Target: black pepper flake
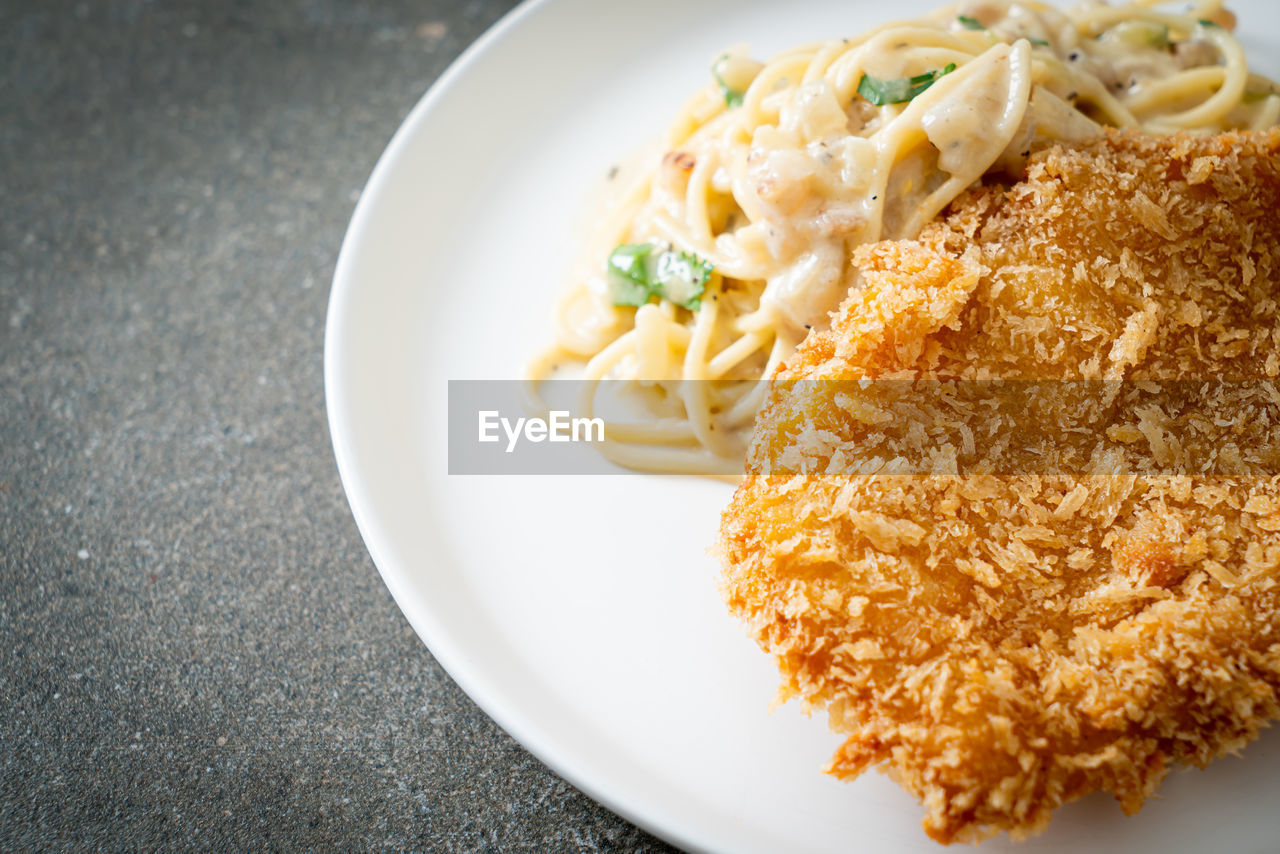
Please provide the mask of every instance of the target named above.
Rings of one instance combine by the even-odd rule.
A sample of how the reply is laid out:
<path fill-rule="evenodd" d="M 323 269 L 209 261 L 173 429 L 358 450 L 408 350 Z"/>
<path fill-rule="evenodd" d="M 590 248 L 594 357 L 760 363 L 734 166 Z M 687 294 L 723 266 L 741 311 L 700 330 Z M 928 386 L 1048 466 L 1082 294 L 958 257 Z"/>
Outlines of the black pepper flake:
<path fill-rule="evenodd" d="M 873 201 L 878 199 L 878 195 L 873 195 L 871 198 Z"/>
<path fill-rule="evenodd" d="M 1076 100 L 1078 97 L 1078 92 L 1072 91 L 1067 96 L 1067 100 L 1072 101 Z"/>
<path fill-rule="evenodd" d="M 1024 151 L 1021 154 L 1022 157 L 1028 157 L 1031 153 L 1029 149 Z"/>
<path fill-rule="evenodd" d="M 1068 55 L 1068 60 L 1073 62 L 1078 60 L 1080 56 L 1079 52 L 1073 51 Z"/>
<path fill-rule="evenodd" d="M 812 326 L 809 324 L 804 324 L 804 328 L 807 330 L 811 330 Z"/>

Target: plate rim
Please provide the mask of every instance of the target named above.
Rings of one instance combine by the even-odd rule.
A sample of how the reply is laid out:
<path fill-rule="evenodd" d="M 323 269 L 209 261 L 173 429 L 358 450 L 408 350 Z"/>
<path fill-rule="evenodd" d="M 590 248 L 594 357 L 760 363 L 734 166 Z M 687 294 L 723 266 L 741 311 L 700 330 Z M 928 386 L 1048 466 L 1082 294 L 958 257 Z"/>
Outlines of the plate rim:
<path fill-rule="evenodd" d="M 459 661 L 461 654 L 447 638 L 447 631 L 410 597 L 374 531 L 373 514 L 367 488 L 355 462 L 356 452 L 343 408 L 347 395 L 339 373 L 348 306 L 355 286 L 353 274 L 358 253 L 383 187 L 390 181 L 396 165 L 452 87 L 499 46 L 500 42 L 533 14 L 556 0 L 521 0 L 460 53 L 433 82 L 404 117 L 377 160 L 361 190 L 340 245 L 326 309 L 323 348 L 323 378 L 327 426 L 341 485 L 364 546 L 397 606 L 427 650 L 459 688 L 488 717 L 547 768 L 607 810 L 669 844 L 688 851 L 716 851 L 706 831 L 684 825 L 678 817 L 655 815 L 641 805 L 625 802 L 623 794 L 610 791 L 610 783 L 568 765 L 538 731 L 491 696 L 483 679 Z"/>
<path fill-rule="evenodd" d="M 725 834 L 714 823 L 693 821 L 665 810 L 663 802 L 628 787 L 597 767 L 576 764 L 574 751 L 562 748 L 539 721 L 521 716 L 517 707 L 505 702 L 492 678 L 467 665 L 465 648 L 453 638 L 428 605 L 414 597 L 406 566 L 391 557 L 394 545 L 381 539 L 371 490 L 355 461 L 360 454 L 353 437 L 341 359 L 348 332 L 348 309 L 358 288 L 354 277 L 364 241 L 382 194 L 411 148 L 430 127 L 432 116 L 445 98 L 471 71 L 488 60 L 533 15 L 564 0 L 524 0 L 504 14 L 447 66 L 405 115 L 378 158 L 356 202 L 335 263 L 325 320 L 323 351 L 323 373 L 327 424 L 341 484 L 364 545 L 399 609 L 436 661 L 481 711 L 552 772 L 619 817 L 670 844 L 692 851 L 718 851 L 726 847 Z M 458 561 L 443 548 L 437 553 L 440 563 Z"/>

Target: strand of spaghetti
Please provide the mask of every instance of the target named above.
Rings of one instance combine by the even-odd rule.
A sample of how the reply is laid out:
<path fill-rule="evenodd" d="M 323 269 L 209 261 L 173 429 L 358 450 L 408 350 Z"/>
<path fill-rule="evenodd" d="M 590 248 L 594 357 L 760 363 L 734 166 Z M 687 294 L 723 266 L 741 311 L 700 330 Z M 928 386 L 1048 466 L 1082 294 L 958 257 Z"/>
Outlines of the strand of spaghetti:
<path fill-rule="evenodd" d="M 694 426 L 696 422 L 686 414 L 686 420 L 659 420 L 640 424 L 606 423 L 606 438 L 614 441 L 665 444 L 684 442 L 698 438 Z M 579 411 L 587 417 L 593 417 L 595 410 L 595 397 L 599 382 L 628 354 L 628 350 L 640 350 L 632 344 L 639 338 L 646 324 L 642 324 L 621 337 L 589 362 L 584 372 L 583 385 L 580 394 Z M 642 307 L 641 312 L 650 309 L 661 311 L 655 305 Z M 652 313 L 645 313 L 652 318 Z"/>
<path fill-rule="evenodd" d="M 934 68 L 941 68 L 951 61 L 962 64 L 990 47 L 990 39 L 986 34 L 969 30 L 953 33 L 933 28 L 894 26 L 883 29 L 875 35 L 877 39 L 893 43 L 895 52 L 900 44 L 920 52 L 920 64 Z M 832 62 L 825 72 L 825 78 L 843 104 L 852 101 L 864 73 L 864 58 L 875 44 L 868 40 L 858 45 L 850 45 L 846 51 Z M 923 48 L 937 49 L 938 53 L 924 54 Z"/>
<path fill-rule="evenodd" d="M 670 330 L 681 327 L 665 316 L 657 304 L 650 303 L 639 308 L 636 312 L 634 320 L 634 330 L 636 334 L 636 343 L 634 350 L 636 376 L 657 379 L 666 378 L 672 367 L 673 336 Z"/>
<path fill-rule="evenodd" d="M 594 382 L 603 379 L 615 365 L 628 355 L 628 351 L 634 348 L 634 342 L 636 334 L 633 328 L 622 335 L 589 360 L 583 371 L 583 379 L 588 382 Z"/>
<path fill-rule="evenodd" d="M 723 98 L 713 98 L 709 92 L 703 90 L 685 101 L 675 119 L 668 128 L 664 140 L 666 149 L 678 148 L 690 137 L 716 118 L 729 112 Z"/>
<path fill-rule="evenodd" d="M 765 305 L 748 314 L 736 318 L 733 323 L 734 329 L 741 333 L 755 332 L 775 328 L 779 323 L 776 307 Z"/>
<path fill-rule="evenodd" d="M 1189 16 L 1197 18 L 1207 18 L 1208 15 L 1221 10 L 1224 0 L 1201 0 L 1188 6 L 1191 11 Z M 1169 4 L 1172 0 L 1131 0 L 1131 5 L 1147 8 L 1156 6 Z"/>
<path fill-rule="evenodd" d="M 998 42 L 972 61 L 940 79 L 922 95 L 914 99 L 890 122 L 877 131 L 871 138 L 878 151 L 877 185 L 872 199 L 884 199 L 894 165 L 901 162 L 908 153 L 928 139 L 921 122 L 925 113 L 956 93 L 960 89 L 996 64 L 1009 59 L 1011 84 L 1002 111 L 983 148 L 985 156 L 967 164 L 964 171 L 947 180 L 943 185 L 912 204 L 914 212 L 893 237 L 912 236 L 965 188 L 984 173 L 1010 140 L 1022 119 L 1030 94 L 1030 44 L 1025 40 L 1019 40 L 1012 46 Z M 884 234 L 884 226 L 873 222 L 870 232 L 877 235 Z M 876 210 L 876 219 L 882 220 L 884 207 L 881 203 Z"/>
<path fill-rule="evenodd" d="M 826 68 L 824 78 L 842 104 L 849 104 L 855 96 L 863 76 L 866 72 L 865 59 L 868 54 L 873 54 L 882 41 L 897 45 L 901 44 L 918 50 L 931 49 L 929 53 L 921 53 L 920 63 L 935 69 L 944 67 L 949 62 L 962 64 L 981 51 L 981 46 L 975 49 L 974 40 L 963 36 L 948 34 L 942 31 L 900 27 L 882 31 L 873 39 L 861 45 L 846 50 Z M 920 40 L 923 33 L 945 37 L 934 41 Z"/>
<path fill-rule="evenodd" d="M 1038 57 L 1035 61 L 1043 66 L 1045 75 L 1051 75 L 1063 82 L 1057 88 L 1074 92 L 1080 101 L 1091 103 L 1101 110 L 1103 118 L 1115 126 L 1123 128 L 1138 127 L 1140 123 L 1127 106 L 1114 97 L 1097 78 L 1077 71 L 1068 67 L 1055 57 Z"/>
<path fill-rule="evenodd" d="M 706 372 L 709 379 L 718 379 L 724 376 L 730 370 L 765 345 L 771 337 L 763 332 L 753 332 L 742 336 L 714 356 L 707 365 Z"/>
<path fill-rule="evenodd" d="M 907 235 L 915 235 L 961 192 L 988 170 L 1012 139 L 1024 116 L 1030 96 L 1030 44 L 1025 40 L 1020 40 L 1011 47 L 1000 45 L 989 50 L 967 67 L 975 75 L 1007 59 L 1009 84 L 1002 114 L 987 128 L 981 156 L 973 155 L 967 158 L 962 171 L 956 172 L 942 185 L 915 206 L 915 210 L 904 229 Z M 916 99 L 901 120 L 920 123 L 929 109 L 948 93 L 941 93 L 934 99 Z M 959 78 L 951 84 L 957 88 L 965 85 L 967 79 Z"/>
<path fill-rule="evenodd" d="M 1225 31 L 1214 28 L 1206 28 L 1205 36 L 1216 45 L 1226 63 L 1224 78 L 1218 91 L 1198 106 L 1175 114 L 1161 117 L 1160 124 L 1178 128 L 1187 128 L 1220 122 L 1231 109 L 1239 103 L 1243 95 L 1248 77 L 1246 61 L 1243 51 L 1238 42 Z"/>
<path fill-rule="evenodd" d="M 615 423 L 606 421 L 605 428 L 606 438 L 619 439 L 630 442 L 675 443 L 694 440 L 696 436 L 689 422 L 683 419 L 674 420 L 656 420 L 642 424 Z M 626 354 L 635 334 L 631 331 L 622 336 L 589 362 L 584 371 L 579 397 L 578 411 L 585 417 L 594 417 L 596 392 L 600 382 Z"/>
<path fill-rule="evenodd" d="M 605 427 L 606 437 L 624 442 L 662 444 L 690 443 L 696 439 L 690 424 L 683 418 L 651 419 L 643 423 L 607 422 Z M 524 403 L 530 412 L 544 416 L 551 410 L 539 390 L 540 383 L 547 378 L 547 373 L 540 369 L 541 356 L 532 367 L 523 389 Z M 593 418 L 595 411 L 594 398 L 600 379 L 583 379 L 583 386 L 580 391 L 579 412 Z"/>
<path fill-rule="evenodd" d="M 1097 36 L 1103 31 L 1120 23 L 1139 21 L 1168 27 L 1175 32 L 1190 32 L 1202 27 L 1196 17 L 1180 14 L 1161 12 L 1131 4 L 1113 7 L 1101 5 L 1089 6 L 1086 11 L 1066 12 L 1082 33 L 1092 36 Z"/>
<path fill-rule="evenodd" d="M 763 102 L 767 95 L 773 92 L 776 85 L 784 78 L 797 77 L 809 63 L 808 55 L 802 55 L 773 60 L 761 70 L 743 95 L 742 104 L 738 109 L 742 110 L 742 120 L 747 124 L 754 126 L 768 123 L 774 116 L 765 114 Z"/>
<path fill-rule="evenodd" d="M 958 54 L 972 56 L 980 53 L 991 46 L 972 31 L 953 32 L 949 30 L 932 27 L 909 25 L 893 27 L 878 34 L 863 45 L 860 50 L 869 51 L 878 47 L 891 52 L 899 50 L 896 45 L 905 44 L 909 47 L 945 47 Z"/>
<path fill-rule="evenodd" d="M 686 218 L 692 229 L 692 234 L 697 246 L 704 248 L 714 246 L 714 239 L 708 211 L 709 189 L 709 180 L 712 169 L 711 157 L 699 156 L 696 161 L 689 178 L 686 194 Z"/>
<path fill-rule="evenodd" d="M 1168 109 L 1172 103 L 1184 102 L 1191 97 L 1199 95 L 1207 98 L 1220 88 L 1228 72 L 1223 66 L 1210 66 L 1186 70 L 1172 77 L 1147 84 L 1141 91 L 1127 98 L 1124 105 L 1140 118 L 1163 108 Z"/>
<path fill-rule="evenodd" d="M 714 294 L 706 295 L 695 321 L 694 333 L 686 353 L 683 381 L 680 387 L 680 395 L 685 405 L 686 413 L 699 443 L 717 453 L 729 453 L 725 435 L 715 433 L 706 398 L 707 390 L 706 355 L 718 312 L 717 301 L 709 298 Z"/>
<path fill-rule="evenodd" d="M 789 346 L 784 340 L 780 339 L 775 342 L 766 368 L 761 379 L 754 383 L 751 391 L 742 397 L 725 415 L 725 423 L 732 426 L 750 425 L 763 406 L 765 397 L 768 391 L 772 376 L 787 354 L 794 345 Z"/>
<path fill-rule="evenodd" d="M 673 445 L 696 444 L 696 436 L 687 418 L 656 418 L 642 422 L 629 422 L 605 421 L 605 435 L 608 440 L 626 444 Z"/>
<path fill-rule="evenodd" d="M 598 296 L 585 289 L 579 289 L 568 295 L 556 305 L 554 320 L 557 342 L 560 347 L 585 360 L 590 359 L 617 336 L 608 332 L 616 327 L 619 311 L 611 306 L 596 306 L 592 314 L 595 322 L 592 329 L 585 328 L 569 317 L 575 307 L 582 299 L 598 303 Z"/>
<path fill-rule="evenodd" d="M 847 105 L 851 103 L 855 96 L 863 74 L 860 54 L 853 50 L 848 50 L 827 69 L 825 77 L 835 96 L 841 104 Z"/>
<path fill-rule="evenodd" d="M 695 442 L 696 438 L 687 418 L 654 418 L 644 422 L 634 423 L 611 421 L 605 423 L 605 438 L 621 443 L 668 445 L 689 444 Z M 551 409 L 540 392 L 540 385 L 548 376 L 543 373 L 531 373 L 522 385 L 522 404 L 529 413 L 547 418 Z M 595 414 L 594 397 L 598 382 L 586 382 L 581 392 L 578 413 L 592 418 Z"/>
<path fill-rule="evenodd" d="M 687 223 L 665 211 L 653 215 L 649 223 L 655 235 L 687 251 L 691 251 L 711 262 L 722 275 L 732 278 L 747 280 L 762 277 L 759 270 L 752 267 L 723 253 L 715 242 L 700 240 L 698 235 L 691 231 Z"/>
<path fill-rule="evenodd" d="M 1261 130 L 1275 125 L 1280 122 L 1280 95 L 1272 94 L 1264 99 L 1256 117 L 1251 126 L 1253 130 Z"/>
<path fill-rule="evenodd" d="M 740 480 L 741 473 L 735 471 L 731 462 L 703 448 L 666 448 L 661 450 L 607 441 L 595 445 L 607 459 L 627 468 L 642 471 L 697 475 L 718 475 Z"/>
<path fill-rule="evenodd" d="M 768 213 L 755 191 L 749 184 L 748 151 L 744 146 L 735 151 L 731 166 L 731 190 L 735 200 L 745 216 L 752 223 L 759 222 L 767 218 Z"/>
<path fill-rule="evenodd" d="M 850 52 L 849 46 L 841 42 L 831 42 L 821 48 L 814 56 L 806 68 L 801 81 L 802 85 L 811 84 L 824 77 L 833 62 Z"/>

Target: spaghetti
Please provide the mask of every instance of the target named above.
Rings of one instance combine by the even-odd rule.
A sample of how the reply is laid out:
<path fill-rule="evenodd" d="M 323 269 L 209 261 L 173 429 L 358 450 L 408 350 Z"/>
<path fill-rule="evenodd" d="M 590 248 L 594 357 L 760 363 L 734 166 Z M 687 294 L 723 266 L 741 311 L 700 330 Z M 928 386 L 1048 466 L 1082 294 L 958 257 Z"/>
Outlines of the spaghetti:
<path fill-rule="evenodd" d="M 1280 123 L 1280 89 L 1250 71 L 1221 0 L 1204 0 L 1187 13 L 1167 13 L 1148 0 L 1115 7 L 1092 1 L 1063 12 L 1040 3 L 988 0 L 949 7 L 920 20 L 886 25 L 861 36 L 798 47 L 761 64 L 735 48 L 713 62 L 711 82 L 685 105 L 658 149 L 629 174 L 616 177 L 620 190 L 584 257 L 583 267 L 556 311 L 556 343 L 531 361 L 528 375 L 536 402 L 540 383 L 566 363 L 579 363 L 585 389 L 577 407 L 591 416 L 602 380 L 630 380 L 652 417 L 607 425 L 603 453 L 620 464 L 637 469 L 693 473 L 722 472 L 739 461 L 768 378 L 813 326 L 821 328 L 859 277 L 848 261 L 853 246 L 877 240 L 911 238 L 965 189 L 989 174 L 1017 175 L 1033 146 L 1096 136 L 1104 125 L 1158 133 L 1268 127 Z"/>

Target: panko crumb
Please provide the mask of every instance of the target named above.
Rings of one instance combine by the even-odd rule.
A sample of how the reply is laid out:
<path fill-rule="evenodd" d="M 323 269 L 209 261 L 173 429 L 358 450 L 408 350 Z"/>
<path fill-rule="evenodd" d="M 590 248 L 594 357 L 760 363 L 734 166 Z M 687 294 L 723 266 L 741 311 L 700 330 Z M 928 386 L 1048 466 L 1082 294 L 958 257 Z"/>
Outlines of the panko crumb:
<path fill-rule="evenodd" d="M 1044 830 L 1055 807 L 1096 790 L 1110 791 L 1127 814 L 1137 811 L 1175 764 L 1203 765 L 1248 743 L 1280 710 L 1280 479 L 1264 470 L 1252 444 L 1231 438 L 1248 418 L 1234 403 L 1191 400 L 1205 426 L 1203 448 L 1147 410 L 1107 432 L 1102 453 L 1126 464 L 1108 475 L 942 473 L 886 476 L 861 469 L 892 422 L 858 396 L 782 382 L 758 422 L 746 477 L 724 515 L 719 546 L 726 603 L 780 666 L 783 696 L 826 709 L 832 728 L 846 738 L 826 769 L 845 779 L 879 767 L 922 801 L 925 831 L 938 842 L 972 841 L 1003 831 L 1018 839 Z M 1116 132 L 1092 142 L 1043 150 L 1031 157 L 1024 180 L 1010 187 L 973 190 L 914 241 L 875 244 L 855 254 L 866 286 L 848 297 L 828 331 L 812 333 L 780 374 L 782 380 L 857 380 L 942 377 L 1088 380 L 1225 377 L 1263 381 L 1276 376 L 1280 331 L 1280 131 L 1160 138 Z M 1143 470 L 1142 463 L 1171 465 L 1195 451 L 1244 466 L 1239 476 Z M 957 431 L 951 457 L 962 460 L 974 440 Z M 1051 449 L 1057 424 L 1025 437 Z"/>

